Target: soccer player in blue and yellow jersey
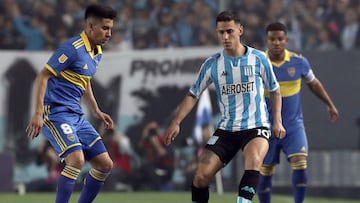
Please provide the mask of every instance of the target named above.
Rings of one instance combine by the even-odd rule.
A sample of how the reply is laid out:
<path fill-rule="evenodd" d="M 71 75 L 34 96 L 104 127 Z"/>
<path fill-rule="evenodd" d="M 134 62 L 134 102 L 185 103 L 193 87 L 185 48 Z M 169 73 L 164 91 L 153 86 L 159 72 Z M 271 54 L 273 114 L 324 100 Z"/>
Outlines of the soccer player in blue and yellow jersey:
<path fill-rule="evenodd" d="M 282 140 L 275 138 L 270 139 L 270 144 L 269 151 L 266 156 L 261 171 L 261 176 L 258 191 L 259 198 L 261 203 L 270 203 L 272 182 L 270 182 L 275 171 L 275 165 L 279 163 L 280 153 L 282 150 L 287 157 L 293 170 L 292 179 L 294 198 L 294 203 L 302 203 L 305 197 L 307 182 L 307 163 L 308 145 L 304 127 L 300 94 L 301 86 L 301 82 L 304 81 L 313 93 L 323 101 L 327 107 L 330 119 L 333 123 L 338 117 L 338 111 L 320 81 L 315 76 L 307 59 L 303 56 L 292 52 L 286 49 L 288 40 L 287 35 L 287 28 L 281 23 L 277 22 L 268 25 L 266 29 L 266 40 L 267 50 L 266 52 L 272 63 L 274 72 L 280 84 L 280 89 L 282 97 L 282 112 L 283 124 L 286 130 L 286 135 Z M 270 112 L 273 110 L 269 108 Z"/>
<path fill-rule="evenodd" d="M 259 171 L 263 160 L 268 150 L 268 140 L 271 135 L 267 108 L 264 93 L 264 88 L 270 92 L 274 118 L 273 129 L 274 136 L 281 138 L 285 135 L 285 130 L 282 125 L 281 116 L 281 97 L 278 83 L 272 69 L 271 63 L 263 52 L 242 44 L 240 38 L 244 31 L 237 13 L 229 11 L 223 11 L 216 18 L 216 27 L 219 40 L 223 46 L 222 50 L 205 60 L 194 83 L 180 105 L 174 118 L 165 133 L 165 143 L 170 144 L 179 133 L 182 120 L 186 117 L 197 102 L 201 94 L 210 84 L 214 84 L 216 90 L 218 103 L 221 113 L 221 118 L 214 133 L 209 139 L 199 158 L 192 186 L 192 203 L 207 203 L 209 198 L 209 184 L 215 174 L 235 156 L 238 151 L 242 149 L 245 162 L 245 170 L 239 185 L 237 203 L 250 203 L 257 189 L 259 177 Z"/>
<path fill-rule="evenodd" d="M 70 39 L 62 44 L 52 55 L 43 69 L 41 70 L 36 79 L 35 102 L 35 111 L 26 130 L 29 136 L 33 139 L 38 136 L 42 129 L 43 134 L 50 142 L 61 159 L 65 161 L 65 166 L 58 181 L 56 200 L 57 203 L 65 203 L 69 201 L 78 176 L 86 160 L 90 163 L 92 167 L 86 177 L 80 198 L 78 203 L 88 203 L 93 201 L 97 195 L 110 171 L 112 169 L 113 163 L 109 156 L 100 136 L 89 122 L 82 117 L 83 112 L 79 103 L 82 97 L 95 116 L 103 121 L 106 128 L 113 128 L 113 121 L 110 116 L 100 110 L 94 97 L 91 85 L 91 79 L 94 75 L 102 56 L 102 51 L 101 46 L 109 40 L 113 25 L 113 21 L 116 16 L 116 12 L 110 7 L 103 5 L 98 5 L 94 4 L 87 7 L 85 11 L 85 29 L 81 34 Z"/>

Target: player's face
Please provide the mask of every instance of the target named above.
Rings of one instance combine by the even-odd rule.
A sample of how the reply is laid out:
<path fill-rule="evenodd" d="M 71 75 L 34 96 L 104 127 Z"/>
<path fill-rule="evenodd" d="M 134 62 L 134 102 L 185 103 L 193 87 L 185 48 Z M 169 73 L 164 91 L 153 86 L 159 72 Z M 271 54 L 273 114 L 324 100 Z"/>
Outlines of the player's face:
<path fill-rule="evenodd" d="M 111 36 L 111 32 L 113 27 L 113 20 L 111 19 L 105 19 L 104 17 L 104 19 L 96 21 L 93 22 L 90 27 L 91 31 L 91 42 L 95 45 L 101 45 L 105 44 L 109 40 Z"/>
<path fill-rule="evenodd" d="M 288 40 L 288 39 L 285 32 L 283 31 L 268 31 L 267 33 L 266 40 L 266 44 L 269 52 L 273 55 L 282 54 L 284 51 L 286 47 Z"/>
<path fill-rule="evenodd" d="M 242 35 L 243 31 L 243 27 L 239 24 L 235 23 L 235 21 L 221 21 L 217 23 L 217 34 L 219 39 L 223 46 L 225 50 L 235 50 L 240 44 L 240 36 Z"/>

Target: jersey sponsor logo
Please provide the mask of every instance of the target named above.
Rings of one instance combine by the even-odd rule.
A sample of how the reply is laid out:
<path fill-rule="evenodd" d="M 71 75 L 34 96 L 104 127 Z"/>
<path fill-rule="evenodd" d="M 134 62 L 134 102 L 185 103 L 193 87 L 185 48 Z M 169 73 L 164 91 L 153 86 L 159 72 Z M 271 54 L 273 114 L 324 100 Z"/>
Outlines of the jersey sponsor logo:
<path fill-rule="evenodd" d="M 58 59 L 59 63 L 65 63 L 68 58 L 65 54 L 62 54 Z"/>
<path fill-rule="evenodd" d="M 222 85 L 221 90 L 222 88 L 221 93 L 223 95 L 232 95 L 236 94 L 245 93 L 253 92 L 254 90 L 254 82 L 249 82 L 247 83 L 229 84 Z"/>
<path fill-rule="evenodd" d="M 287 69 L 288 74 L 290 77 L 294 77 L 296 72 L 296 71 L 295 67 L 291 67 Z"/>

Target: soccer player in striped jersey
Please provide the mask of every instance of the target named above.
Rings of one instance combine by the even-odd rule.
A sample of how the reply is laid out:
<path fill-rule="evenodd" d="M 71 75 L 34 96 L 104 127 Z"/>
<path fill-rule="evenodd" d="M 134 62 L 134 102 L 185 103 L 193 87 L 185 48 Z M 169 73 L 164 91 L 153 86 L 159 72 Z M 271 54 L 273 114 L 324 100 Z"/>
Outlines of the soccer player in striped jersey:
<path fill-rule="evenodd" d="M 228 163 L 241 148 L 245 162 L 245 170 L 238 188 L 237 203 L 250 203 L 257 189 L 259 177 L 259 171 L 263 160 L 268 150 L 268 140 L 271 135 L 269 117 L 264 95 L 264 88 L 270 92 L 272 103 L 274 122 L 272 129 L 275 136 L 281 138 L 285 135 L 285 130 L 282 125 L 281 116 L 281 97 L 278 83 L 272 69 L 271 63 L 263 52 L 242 44 L 240 38 L 244 31 L 237 13 L 230 11 L 223 11 L 216 18 L 216 29 L 219 40 L 223 46 L 223 50 L 209 57 L 202 65 L 194 83 L 180 105 L 171 123 L 165 133 L 165 143 L 170 144 L 180 132 L 180 124 L 196 104 L 201 94 L 210 84 L 214 84 L 216 91 L 218 104 L 221 112 L 221 118 L 214 133 L 209 139 L 199 158 L 192 186 L 192 203 L 207 203 L 209 198 L 209 183 L 217 172 Z"/>
<path fill-rule="evenodd" d="M 266 40 L 267 50 L 266 52 L 272 63 L 274 72 L 280 84 L 280 88 L 282 97 L 282 112 L 283 124 L 286 130 L 286 134 L 285 138 L 280 140 L 276 138 L 270 139 L 270 144 L 269 151 L 264 159 L 264 163 L 261 169 L 261 177 L 258 192 L 259 198 L 261 203 L 270 203 L 271 196 L 272 176 L 275 171 L 275 165 L 279 163 L 281 149 L 288 158 L 291 167 L 293 171 L 292 175 L 292 179 L 294 198 L 294 203 L 302 203 L 305 197 L 307 182 L 307 161 L 308 147 L 307 140 L 304 128 L 300 94 L 302 80 L 306 82 L 311 91 L 324 102 L 328 110 L 330 121 L 335 122 L 338 117 L 338 111 L 320 81 L 315 76 L 307 59 L 303 56 L 292 52 L 286 49 L 287 42 L 288 42 L 286 26 L 278 22 L 267 25 L 266 32 Z M 270 112 L 273 110 L 269 108 Z"/>
<path fill-rule="evenodd" d="M 87 7 L 85 11 L 85 28 L 83 32 L 63 43 L 52 55 L 42 70 L 41 70 L 36 79 L 35 102 L 35 111 L 26 130 L 29 136 L 33 139 L 37 137 L 42 130 L 43 135 L 47 138 L 61 159 L 65 161 L 65 166 L 58 180 L 56 200 L 56 203 L 65 203 L 69 201 L 78 176 L 86 160 L 90 163 L 92 167 L 84 180 L 84 185 L 78 203 L 88 203 L 93 201 L 101 188 L 113 165 L 105 147 L 98 133 L 90 123 L 82 117 L 83 113 L 80 103 L 82 97 L 89 108 L 95 116 L 103 121 L 106 128 L 113 128 L 113 121 L 110 116 L 100 110 L 94 97 L 91 85 L 91 79 L 94 75 L 102 55 L 101 45 L 107 42 L 110 38 L 114 20 L 116 16 L 116 12 L 110 7 L 103 5 L 94 4 Z"/>

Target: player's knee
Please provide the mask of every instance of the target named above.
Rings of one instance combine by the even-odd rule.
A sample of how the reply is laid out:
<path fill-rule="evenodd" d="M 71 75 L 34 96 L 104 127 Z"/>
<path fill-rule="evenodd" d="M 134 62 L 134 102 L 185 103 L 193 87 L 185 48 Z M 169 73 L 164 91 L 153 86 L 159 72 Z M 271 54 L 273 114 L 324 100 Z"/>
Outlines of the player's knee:
<path fill-rule="evenodd" d="M 245 161 L 245 165 L 246 165 L 248 169 L 255 170 L 260 170 L 261 167 L 263 162 L 263 159 L 259 156 L 253 155 L 255 156 L 253 156 Z"/>
<path fill-rule="evenodd" d="M 68 159 L 66 160 L 66 164 L 74 167 L 80 169 L 82 169 L 85 164 L 85 159 L 81 157 L 73 157 L 75 158 Z"/>
<path fill-rule="evenodd" d="M 201 172 L 197 172 L 195 175 L 194 180 L 194 182 L 193 180 L 195 186 L 200 188 L 207 187 L 209 184 L 212 177 L 209 174 Z"/>
<path fill-rule="evenodd" d="M 307 169 L 307 161 L 305 158 L 304 160 L 300 160 L 296 161 L 290 163 L 292 170 L 303 170 Z"/>
<path fill-rule="evenodd" d="M 66 164 L 74 167 L 80 169 L 85 165 L 85 159 L 82 151 L 74 151 L 70 153 L 65 157 L 65 160 Z"/>
<path fill-rule="evenodd" d="M 113 168 L 113 161 L 110 159 L 106 166 L 105 165 L 106 169 L 105 167 L 106 171 L 111 171 Z"/>
<path fill-rule="evenodd" d="M 103 171 L 111 171 L 113 167 L 113 161 L 111 159 L 107 159 L 103 161 L 97 168 L 98 168 Z"/>
<path fill-rule="evenodd" d="M 264 176 L 273 176 L 271 175 L 275 174 L 276 167 L 274 166 L 276 165 L 262 165 L 260 169 L 260 174 Z"/>

